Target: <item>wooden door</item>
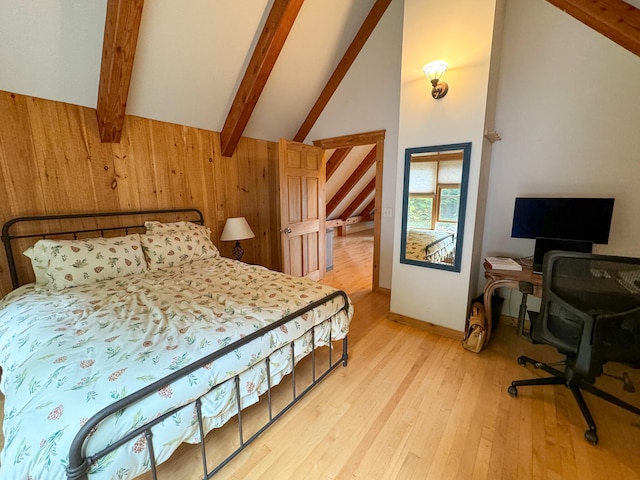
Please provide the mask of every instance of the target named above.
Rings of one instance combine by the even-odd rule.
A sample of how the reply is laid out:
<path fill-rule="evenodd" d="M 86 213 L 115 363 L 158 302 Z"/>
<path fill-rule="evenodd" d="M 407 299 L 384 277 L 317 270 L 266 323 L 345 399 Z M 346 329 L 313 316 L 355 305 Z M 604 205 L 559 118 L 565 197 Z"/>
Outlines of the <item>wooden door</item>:
<path fill-rule="evenodd" d="M 325 248 L 326 239 L 325 226 L 326 211 L 325 198 L 325 182 L 326 170 L 324 152 L 322 148 L 281 139 L 279 143 L 280 228 L 283 259 L 283 271 L 294 276 L 303 276 L 318 280 L 324 277 L 326 271 Z"/>

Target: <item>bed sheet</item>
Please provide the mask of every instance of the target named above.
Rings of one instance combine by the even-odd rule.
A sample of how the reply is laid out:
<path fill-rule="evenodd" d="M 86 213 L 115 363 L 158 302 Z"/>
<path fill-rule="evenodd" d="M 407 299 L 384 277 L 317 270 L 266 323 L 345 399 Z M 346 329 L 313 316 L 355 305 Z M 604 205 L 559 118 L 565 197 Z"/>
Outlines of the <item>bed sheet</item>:
<path fill-rule="evenodd" d="M 0 460 L 0 479 L 64 479 L 69 445 L 82 424 L 105 406 L 326 295 L 335 290 L 304 278 L 294 277 L 219 257 L 160 271 L 150 272 L 55 292 L 31 285 L 19 288 L 0 301 L 0 366 L 3 370 L 0 388 L 5 395 L 4 431 L 5 443 Z M 267 385 L 263 358 L 271 354 L 271 383 L 276 384 L 291 368 L 291 349 L 277 349 L 294 338 L 297 358 L 311 350 L 311 335 L 305 331 L 332 315 L 330 326 L 315 327 L 316 346 L 345 337 L 354 308 L 336 314 L 344 302 L 338 297 L 289 323 L 201 369 L 102 423 L 89 439 L 87 446 L 108 444 L 112 431 L 125 432 L 179 405 L 188 405 L 153 429 L 155 453 L 161 463 L 184 441 L 199 442 L 194 406 L 187 404 L 217 385 L 202 401 L 207 430 L 220 426 L 237 411 L 231 378 L 239 372 L 243 407 L 255 402 Z M 91 479 L 133 478 L 149 468 L 146 440 L 141 436 L 101 460 L 92 469 Z"/>
<path fill-rule="evenodd" d="M 436 262 L 444 260 L 453 250 L 453 237 L 450 233 L 431 230 L 410 228 L 407 232 L 406 253 L 406 259 L 425 261 L 427 260 Z"/>

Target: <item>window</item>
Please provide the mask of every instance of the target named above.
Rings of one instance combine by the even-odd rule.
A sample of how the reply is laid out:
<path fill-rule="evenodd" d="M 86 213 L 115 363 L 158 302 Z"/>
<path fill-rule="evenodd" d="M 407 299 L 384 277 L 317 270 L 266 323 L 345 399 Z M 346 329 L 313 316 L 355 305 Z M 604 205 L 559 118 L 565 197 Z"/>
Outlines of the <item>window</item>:
<path fill-rule="evenodd" d="M 433 229 L 434 211 L 434 202 L 436 189 L 437 173 L 437 161 L 421 161 L 419 162 L 412 162 L 410 176 L 408 206 L 408 227 L 417 228 Z"/>
<path fill-rule="evenodd" d="M 432 229 L 456 233 L 460 199 L 460 185 L 462 173 L 462 160 L 435 160 L 426 157 L 411 160 L 408 199 L 408 211 L 407 226 L 414 228 Z"/>
<path fill-rule="evenodd" d="M 460 188 L 459 184 L 454 186 L 440 186 L 438 189 L 438 194 L 439 206 L 436 226 L 436 230 L 453 232 L 454 234 L 457 226 L 460 201 Z"/>
<path fill-rule="evenodd" d="M 407 225 L 412 228 L 421 228 L 432 229 L 433 221 L 433 197 L 410 196 L 408 200 L 408 214 Z"/>

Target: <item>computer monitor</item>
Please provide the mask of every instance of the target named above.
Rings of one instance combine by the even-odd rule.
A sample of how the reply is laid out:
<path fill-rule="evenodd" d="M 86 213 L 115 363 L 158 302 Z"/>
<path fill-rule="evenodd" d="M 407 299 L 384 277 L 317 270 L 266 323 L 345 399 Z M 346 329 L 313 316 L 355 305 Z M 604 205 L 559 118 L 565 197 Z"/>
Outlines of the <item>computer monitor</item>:
<path fill-rule="evenodd" d="M 518 197 L 515 201 L 514 213 L 511 236 L 517 238 L 546 238 L 587 241 L 597 244 L 608 244 L 614 202 L 614 198 L 561 198 L 539 197 Z"/>

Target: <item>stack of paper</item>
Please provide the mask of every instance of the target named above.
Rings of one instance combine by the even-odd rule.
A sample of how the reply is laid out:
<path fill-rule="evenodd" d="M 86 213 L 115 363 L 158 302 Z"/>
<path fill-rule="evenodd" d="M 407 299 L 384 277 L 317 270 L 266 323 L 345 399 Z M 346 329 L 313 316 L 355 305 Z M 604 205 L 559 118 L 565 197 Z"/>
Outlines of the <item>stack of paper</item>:
<path fill-rule="evenodd" d="M 522 271 L 522 265 L 511 258 L 507 257 L 486 257 L 485 259 L 490 265 L 492 269 L 497 270 L 505 270 Z"/>

